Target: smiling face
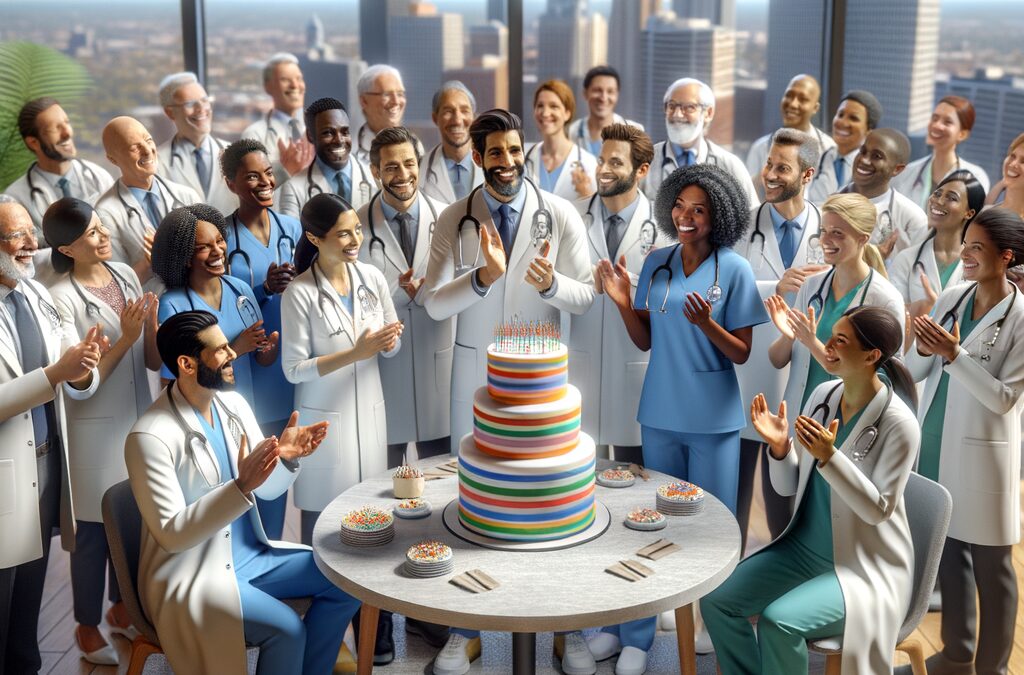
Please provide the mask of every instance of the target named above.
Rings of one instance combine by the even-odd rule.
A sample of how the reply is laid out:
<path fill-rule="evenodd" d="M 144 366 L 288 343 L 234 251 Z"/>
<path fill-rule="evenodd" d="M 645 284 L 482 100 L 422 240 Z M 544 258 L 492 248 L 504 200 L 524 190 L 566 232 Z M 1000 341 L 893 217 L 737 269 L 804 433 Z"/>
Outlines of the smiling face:
<path fill-rule="evenodd" d="M 225 240 L 216 226 L 209 222 L 200 220 L 197 225 L 193 255 L 189 263 L 189 285 L 193 287 L 197 286 L 211 278 L 224 276 L 226 269 L 226 256 L 227 246 Z"/>
<path fill-rule="evenodd" d="M 273 207 L 275 182 L 273 168 L 266 155 L 261 152 L 251 152 L 243 156 L 238 169 L 234 177 L 227 180 L 227 185 L 232 192 L 239 197 L 240 203 L 251 208 L 268 208 Z"/>
<path fill-rule="evenodd" d="M 562 132 L 570 119 L 569 113 L 562 101 L 553 91 L 544 90 L 538 93 L 534 107 L 534 118 L 541 136 L 552 136 Z"/>
<path fill-rule="evenodd" d="M 76 266 L 87 266 L 110 260 L 112 256 L 112 249 L 110 243 L 110 233 L 102 224 L 98 216 L 94 213 L 90 222 L 81 236 L 69 245 L 57 247 L 59 251 L 72 258 Z"/>
<path fill-rule="evenodd" d="M 615 140 L 607 140 L 602 144 L 601 153 L 597 160 L 597 189 L 600 197 L 611 197 L 628 192 L 646 174 L 647 164 L 642 165 L 639 171 L 633 167 L 631 157 L 631 145 L 627 141 Z"/>
<path fill-rule="evenodd" d="M 452 148 L 461 148 L 470 143 L 469 128 L 473 119 L 473 110 L 469 99 L 464 92 L 454 89 L 449 89 L 442 94 L 437 111 L 432 117 L 434 124 L 438 127 L 443 143 Z"/>
<path fill-rule="evenodd" d="M 780 106 L 783 125 L 787 127 L 808 130 L 810 126 L 810 120 L 820 107 L 820 88 L 813 78 L 805 76 L 795 78 L 790 82 L 783 96 Z"/>
<path fill-rule="evenodd" d="M 833 326 L 831 336 L 825 345 L 825 359 L 822 367 L 830 374 L 841 378 L 848 375 L 865 371 L 874 372 L 876 363 L 881 356 L 881 352 L 877 349 L 866 349 L 859 341 L 852 321 L 847 316 L 841 316 Z"/>
<path fill-rule="evenodd" d="M 196 337 L 205 345 L 197 360 L 186 356 L 179 357 L 179 372 L 194 376 L 201 387 L 218 391 L 230 390 L 234 387 L 235 381 L 233 369 L 233 362 L 237 356 L 231 348 L 227 339 L 219 325 L 213 325 L 199 332 Z M 182 366 L 184 362 L 190 368 L 186 371 Z"/>
<path fill-rule="evenodd" d="M 406 92 L 400 79 L 392 72 L 385 72 L 376 78 L 370 91 L 360 95 L 360 103 L 368 126 L 375 133 L 385 128 L 401 125 L 406 103 Z"/>
<path fill-rule="evenodd" d="M 666 129 L 669 140 L 679 146 L 689 148 L 701 137 L 705 126 L 714 116 L 714 107 L 705 107 L 700 101 L 700 85 L 693 83 L 680 86 L 673 90 L 668 100 L 664 104 L 664 108 L 666 120 Z"/>
<path fill-rule="evenodd" d="M 152 178 L 157 172 L 157 152 L 156 145 L 150 133 L 141 123 L 132 118 L 122 117 L 111 122 L 105 130 L 104 143 L 108 158 L 120 171 L 125 184 L 134 187 L 144 187 L 148 189 L 151 184 Z"/>
<path fill-rule="evenodd" d="M 862 145 L 868 132 L 868 111 L 864 105 L 851 99 L 846 99 L 841 102 L 832 122 L 832 135 L 838 147 L 839 153 L 844 156 L 855 150 Z"/>
<path fill-rule="evenodd" d="M 0 276 L 14 282 L 30 278 L 34 275 L 33 256 L 38 249 L 38 244 L 34 234 L 34 227 L 30 216 L 23 206 L 17 203 L 0 204 Z"/>
<path fill-rule="evenodd" d="M 969 207 L 966 184 L 961 181 L 951 181 L 936 188 L 928 200 L 927 209 L 928 226 L 942 232 L 953 229 L 958 230 L 962 229 L 965 223 L 975 215 L 974 210 Z"/>
<path fill-rule="evenodd" d="M 820 233 L 820 239 L 825 261 L 828 264 L 836 266 L 861 259 L 863 255 L 863 248 L 868 243 L 869 235 L 861 233 L 848 223 L 836 213 L 828 212 L 823 214 Z"/>
<path fill-rule="evenodd" d="M 287 114 L 292 115 L 304 107 L 304 99 L 306 88 L 302 72 L 298 65 L 294 63 L 278 63 L 273 69 L 270 77 L 264 84 L 265 90 L 273 99 L 274 108 Z"/>
<path fill-rule="evenodd" d="M 324 267 L 330 269 L 342 263 L 357 262 L 359 250 L 363 241 L 362 227 L 355 210 L 349 210 L 341 213 L 334 225 L 323 237 L 318 237 L 307 232 L 306 237 L 319 249 L 319 259 Z"/>
<path fill-rule="evenodd" d="M 1020 143 L 1011 149 L 1004 162 L 1003 167 L 1003 179 L 1007 189 L 1015 190 L 1024 187 L 1024 143 Z"/>
<path fill-rule="evenodd" d="M 500 199 L 507 199 L 517 195 L 522 185 L 525 159 L 520 132 L 513 131 L 496 131 L 488 134 L 485 140 L 485 149 L 482 157 L 474 148 L 473 155 L 474 162 L 483 169 L 486 184 L 494 196 Z"/>
<path fill-rule="evenodd" d="M 179 134 L 189 139 L 200 139 L 211 133 L 212 119 L 212 102 L 209 98 L 205 89 L 199 83 L 190 83 L 178 88 L 173 95 L 174 103 L 164 109 L 166 114 L 172 119 Z"/>
<path fill-rule="evenodd" d="M 707 195 L 703 189 L 696 185 L 690 185 L 683 188 L 677 196 L 671 212 L 672 220 L 677 232 L 679 242 L 684 245 L 697 243 L 705 241 L 711 233 L 711 218 L 710 205 Z"/>
<path fill-rule="evenodd" d="M 602 120 L 612 118 L 619 96 L 619 88 L 615 78 L 608 75 L 599 75 L 592 78 L 589 86 L 584 93 L 588 106 L 591 115 Z"/>
<path fill-rule="evenodd" d="M 973 222 L 967 228 L 964 238 L 964 245 L 961 254 L 964 278 L 969 281 L 984 282 L 1005 278 L 1007 269 L 1013 258 L 1012 250 L 999 250 L 984 228 Z"/>
<path fill-rule="evenodd" d="M 765 188 L 765 201 L 771 203 L 782 203 L 794 198 L 800 194 L 813 175 L 812 168 L 802 173 L 799 166 L 799 147 L 795 145 L 785 145 L 774 143 L 770 149 L 761 173 L 762 182 Z"/>
<path fill-rule="evenodd" d="M 25 143 L 37 156 L 41 155 L 51 160 L 61 162 L 70 160 L 76 157 L 77 153 L 73 138 L 73 129 L 65 112 L 59 105 L 53 105 L 38 114 L 35 121 L 37 132 L 36 136 L 29 136 L 25 138 Z"/>
<path fill-rule="evenodd" d="M 933 146 L 938 150 L 945 150 L 956 145 L 965 140 L 969 135 L 969 131 L 962 128 L 955 108 L 948 103 L 940 102 L 935 108 L 927 128 L 926 144 Z"/>
<path fill-rule="evenodd" d="M 317 157 L 323 162 L 334 169 L 342 169 L 348 161 L 352 145 L 349 118 L 345 111 L 338 109 L 324 111 L 316 115 L 313 139 Z"/>
<path fill-rule="evenodd" d="M 864 143 L 855 158 L 852 181 L 862 193 L 874 194 L 887 186 L 890 179 L 894 175 L 906 165 L 898 163 L 898 155 L 899 151 L 892 139 L 882 134 L 869 133 Z"/>
<path fill-rule="evenodd" d="M 418 183 L 418 162 L 414 148 L 411 143 L 405 142 L 381 147 L 379 166 L 371 166 L 371 171 L 374 177 L 381 185 L 384 190 L 400 202 L 408 202 L 415 197 Z"/>

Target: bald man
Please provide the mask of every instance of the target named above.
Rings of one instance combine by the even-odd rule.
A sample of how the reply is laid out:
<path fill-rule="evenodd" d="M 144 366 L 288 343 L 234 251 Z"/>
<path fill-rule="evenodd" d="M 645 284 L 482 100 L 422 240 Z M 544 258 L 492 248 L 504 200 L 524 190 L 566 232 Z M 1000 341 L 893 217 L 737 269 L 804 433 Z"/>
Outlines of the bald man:
<path fill-rule="evenodd" d="M 190 187 L 164 179 L 158 175 L 157 147 L 149 131 L 136 119 L 122 115 L 111 120 L 103 129 L 102 140 L 107 159 L 121 172 L 113 186 L 97 201 L 95 208 L 101 220 L 110 231 L 114 260 L 132 266 L 147 289 L 152 290 L 149 256 L 153 233 L 167 212 L 174 208 L 202 201 L 200 195 Z"/>
<path fill-rule="evenodd" d="M 821 155 L 836 147 L 835 141 L 826 133 L 811 124 L 811 120 L 820 108 L 820 85 L 814 77 L 806 74 L 801 74 L 794 77 L 788 84 L 780 103 L 780 110 L 782 118 L 782 126 L 797 129 L 810 134 L 817 139 Z M 763 195 L 764 191 L 760 176 L 767 159 L 770 142 L 770 134 L 766 134 L 753 143 L 747 156 L 746 167 L 752 178 L 759 195 Z M 820 167 L 815 167 L 815 176 L 806 189 L 810 191 L 820 175 Z"/>

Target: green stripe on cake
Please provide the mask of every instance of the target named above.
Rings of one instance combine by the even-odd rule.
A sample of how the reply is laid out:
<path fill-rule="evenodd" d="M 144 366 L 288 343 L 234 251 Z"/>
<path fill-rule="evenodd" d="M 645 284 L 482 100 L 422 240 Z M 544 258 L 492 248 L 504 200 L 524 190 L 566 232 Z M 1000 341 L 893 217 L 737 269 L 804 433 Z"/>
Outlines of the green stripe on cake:
<path fill-rule="evenodd" d="M 588 473 L 581 479 L 573 483 L 550 488 L 516 489 L 512 488 L 496 487 L 474 480 L 460 469 L 459 474 L 460 482 L 473 488 L 485 494 L 493 494 L 517 497 L 536 497 L 557 495 L 567 493 L 584 487 L 594 481 L 594 473 Z"/>
<path fill-rule="evenodd" d="M 577 417 L 565 423 L 547 427 L 533 427 L 523 430 L 514 430 L 489 424 L 477 418 L 474 421 L 475 426 L 482 430 L 499 436 L 521 438 L 531 438 L 557 435 L 574 430 L 579 428 L 580 424 L 579 418 Z"/>
<path fill-rule="evenodd" d="M 587 527 L 592 523 L 596 515 L 595 508 L 591 509 L 584 513 L 581 519 L 565 525 L 553 527 L 523 528 L 495 526 L 483 523 L 461 509 L 459 516 L 464 522 L 480 529 L 490 532 L 515 535 L 529 535 L 564 534 Z"/>

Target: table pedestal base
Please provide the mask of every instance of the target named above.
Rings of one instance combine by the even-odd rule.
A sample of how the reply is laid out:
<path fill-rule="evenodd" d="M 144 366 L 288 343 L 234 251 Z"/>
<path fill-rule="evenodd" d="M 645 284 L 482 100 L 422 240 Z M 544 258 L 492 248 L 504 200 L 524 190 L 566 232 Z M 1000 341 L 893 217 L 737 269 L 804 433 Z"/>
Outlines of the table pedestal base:
<path fill-rule="evenodd" d="M 513 675 L 534 675 L 535 671 L 536 651 L 536 646 L 535 633 L 526 633 L 514 632 L 512 635 L 512 655 Z"/>

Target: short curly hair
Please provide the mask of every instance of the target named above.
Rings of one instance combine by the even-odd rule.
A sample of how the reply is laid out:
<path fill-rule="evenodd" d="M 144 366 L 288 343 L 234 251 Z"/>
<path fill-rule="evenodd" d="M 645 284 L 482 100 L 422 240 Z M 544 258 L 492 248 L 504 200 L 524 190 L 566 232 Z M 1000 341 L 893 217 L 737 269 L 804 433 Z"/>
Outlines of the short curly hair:
<path fill-rule="evenodd" d="M 198 203 L 171 210 L 163 219 L 156 231 L 152 248 L 151 263 L 152 270 L 164 283 L 168 289 L 187 287 L 191 260 L 194 254 L 197 226 L 199 221 L 211 222 L 225 238 L 226 236 L 226 222 L 224 216 L 215 208 L 207 204 Z"/>
<path fill-rule="evenodd" d="M 243 138 L 233 142 L 225 148 L 220 157 L 220 165 L 223 177 L 227 179 L 234 180 L 245 156 L 254 152 L 258 152 L 267 155 L 268 153 L 264 144 L 257 140 L 248 138 Z"/>
<path fill-rule="evenodd" d="M 709 238 L 712 248 L 732 247 L 741 238 L 749 223 L 749 204 L 746 194 L 737 179 L 730 173 L 713 165 L 705 163 L 678 168 L 663 181 L 657 193 L 654 208 L 655 220 L 662 233 L 671 240 L 679 238 L 671 215 L 677 196 L 685 188 L 693 184 L 701 188 L 708 197 L 712 226 Z"/>

